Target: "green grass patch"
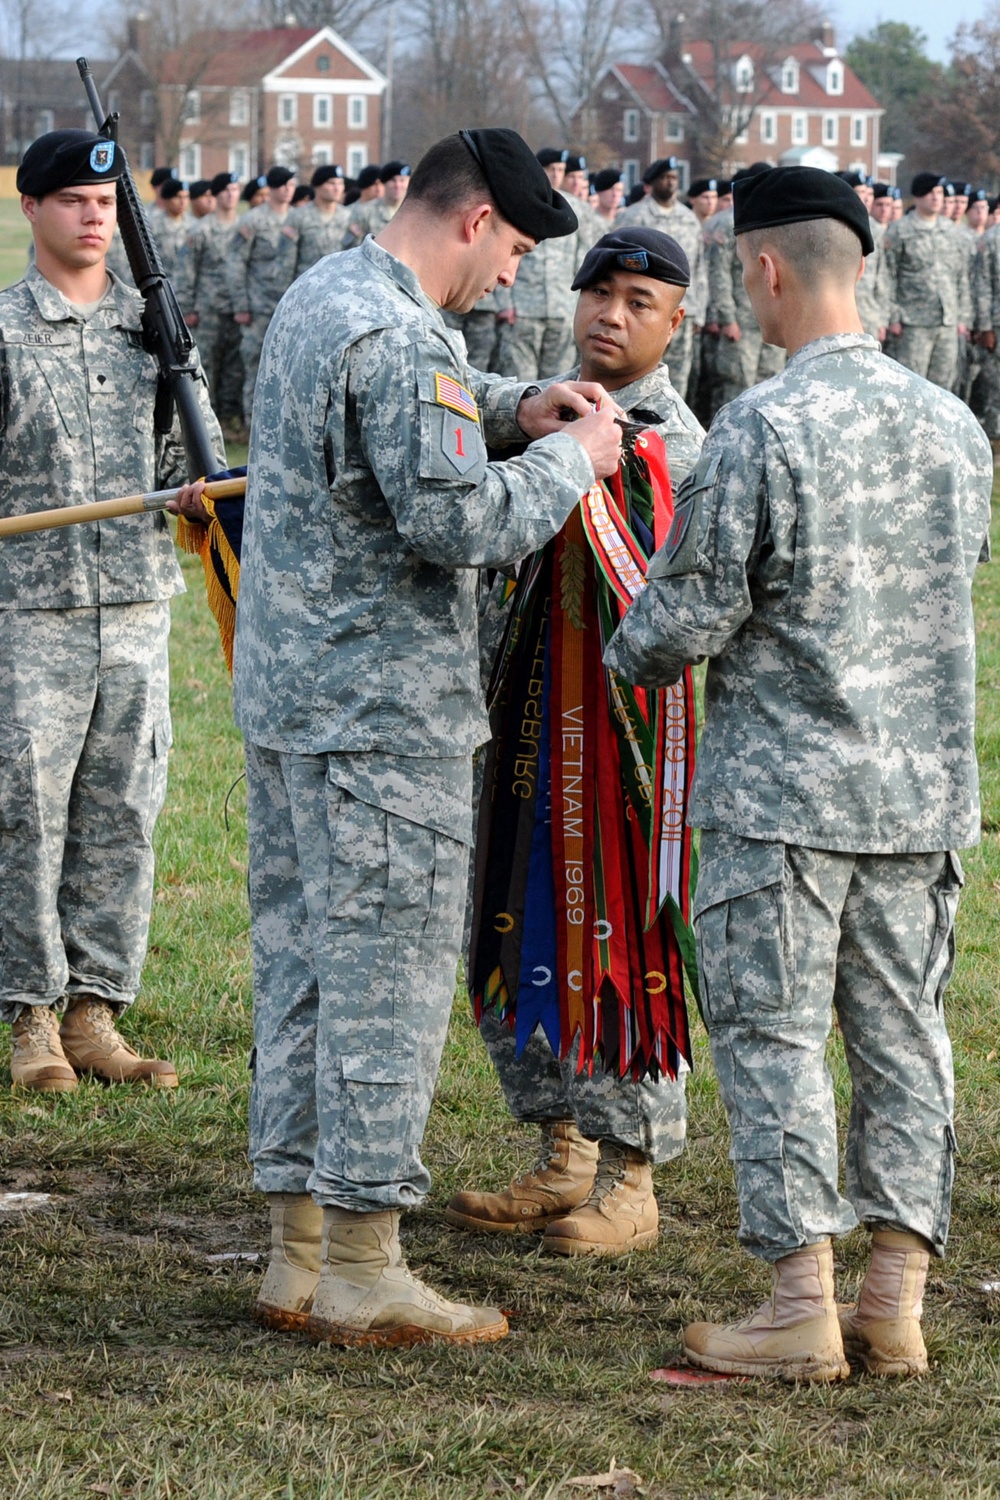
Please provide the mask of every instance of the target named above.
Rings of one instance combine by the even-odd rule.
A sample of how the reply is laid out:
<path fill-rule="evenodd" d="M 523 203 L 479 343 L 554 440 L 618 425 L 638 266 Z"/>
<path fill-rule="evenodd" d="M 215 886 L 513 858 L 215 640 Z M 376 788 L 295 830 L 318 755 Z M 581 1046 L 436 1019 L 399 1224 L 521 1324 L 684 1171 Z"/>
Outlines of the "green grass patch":
<path fill-rule="evenodd" d="M 766 1270 L 738 1251 L 728 1136 L 699 1022 L 686 1155 L 656 1173 L 663 1235 L 656 1250 L 619 1263 L 543 1261 L 534 1238 L 499 1243 L 449 1230 L 442 1218 L 447 1197 L 464 1185 L 500 1185 L 526 1161 L 534 1133 L 512 1124 L 462 996 L 457 1001 L 424 1153 L 436 1181 L 428 1209 L 406 1219 L 409 1260 L 443 1290 L 509 1308 L 512 1336 L 494 1347 L 397 1353 L 324 1350 L 255 1328 L 250 1315 L 268 1238 L 264 1202 L 252 1190 L 245 1152 L 251 1012 L 241 744 L 231 720 L 230 691 L 195 561 L 184 559 L 190 592 L 175 605 L 172 646 L 175 741 L 167 806 L 158 824 L 157 900 L 142 995 L 123 1027 L 143 1050 L 177 1060 L 182 1086 L 174 1093 L 85 1085 L 73 1096 L 13 1096 L 9 1090 L 9 1032 L 0 1031 L 0 1189 L 52 1193 L 50 1207 L 0 1219 L 0 1489 L 3 1500 L 178 1500 L 480 1500 L 496 1496 L 572 1499 L 568 1477 L 605 1472 L 612 1458 L 640 1473 L 652 1499 L 949 1500 L 1000 1495 L 1000 1296 L 981 1287 L 1000 1278 L 1000 1000 L 997 915 L 1000 872 L 1000 565 L 981 570 L 978 589 L 985 840 L 967 859 L 958 966 L 948 999 L 957 1062 L 960 1159 L 950 1257 L 931 1268 L 925 1325 L 934 1369 L 929 1380 L 897 1384 L 856 1376 L 838 1388 L 807 1390 L 738 1383 L 680 1392 L 650 1382 L 649 1369 L 676 1356 L 685 1321 L 749 1311 L 766 1291 Z M 838 1247 L 843 1292 L 852 1291 L 866 1244 L 859 1233 Z M 847 1101 L 847 1074 L 836 1042 L 831 1050 L 841 1108 Z"/>

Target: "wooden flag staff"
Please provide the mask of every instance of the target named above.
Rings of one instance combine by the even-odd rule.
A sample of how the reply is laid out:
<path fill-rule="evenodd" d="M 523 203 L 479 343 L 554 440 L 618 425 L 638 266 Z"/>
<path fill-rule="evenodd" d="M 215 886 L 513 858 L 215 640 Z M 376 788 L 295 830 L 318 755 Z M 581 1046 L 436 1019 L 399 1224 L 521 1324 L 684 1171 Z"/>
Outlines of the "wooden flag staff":
<path fill-rule="evenodd" d="M 0 519 L 0 538 L 88 522 L 164 510 L 170 501 L 177 499 L 181 492 L 179 487 L 70 506 L 58 507 Z M 245 495 L 246 477 L 234 479 L 216 481 L 205 486 L 204 494 L 214 501 Z"/>

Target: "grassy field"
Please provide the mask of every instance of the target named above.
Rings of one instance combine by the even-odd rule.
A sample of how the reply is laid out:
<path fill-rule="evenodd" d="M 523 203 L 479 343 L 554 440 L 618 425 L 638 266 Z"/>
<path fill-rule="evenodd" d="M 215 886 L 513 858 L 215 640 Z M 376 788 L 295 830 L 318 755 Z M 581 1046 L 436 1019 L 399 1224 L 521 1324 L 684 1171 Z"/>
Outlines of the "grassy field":
<path fill-rule="evenodd" d="M 663 1234 L 657 1250 L 615 1264 L 541 1260 L 534 1239 L 498 1244 L 448 1229 L 442 1207 L 459 1186 L 501 1184 L 525 1159 L 533 1134 L 511 1124 L 464 1002 L 456 1005 L 424 1154 L 436 1180 L 429 1207 L 405 1226 L 410 1261 L 443 1289 L 510 1309 L 511 1337 L 486 1349 L 389 1353 L 331 1351 L 257 1329 L 249 1317 L 267 1243 L 264 1202 L 252 1191 L 245 1153 L 250 1000 L 241 747 L 231 721 L 229 687 L 195 563 L 185 559 L 190 591 L 175 607 L 172 647 L 175 736 L 168 803 L 158 825 L 157 903 L 143 993 L 125 1027 L 143 1049 L 178 1061 L 183 1085 L 173 1094 L 86 1084 L 73 1096 L 27 1098 L 9 1093 L 9 1032 L 0 1028 L 0 1190 L 52 1194 L 46 1207 L 0 1217 L 0 1497 L 4 1500 L 176 1500 L 470 1500 L 636 1493 L 628 1484 L 589 1492 L 568 1481 L 628 1465 L 652 1500 L 737 1496 L 742 1500 L 943 1500 L 1000 1495 L 1000 1295 L 983 1287 L 1000 1282 L 1000 988 L 998 984 L 1000 856 L 1000 565 L 980 570 L 979 597 L 984 846 L 967 857 L 958 967 L 948 998 L 957 1059 L 960 1160 L 950 1258 L 931 1267 L 925 1324 L 934 1370 L 927 1381 L 895 1384 L 858 1376 L 833 1389 L 800 1390 L 739 1382 L 682 1391 L 649 1381 L 651 1368 L 676 1359 L 685 1321 L 749 1310 L 767 1290 L 765 1269 L 738 1252 L 727 1132 L 699 1025 L 687 1153 L 657 1175 Z M 844 1293 L 855 1283 L 866 1242 L 857 1234 L 838 1247 Z M 848 1096 L 843 1060 L 831 1049 L 841 1107 Z"/>

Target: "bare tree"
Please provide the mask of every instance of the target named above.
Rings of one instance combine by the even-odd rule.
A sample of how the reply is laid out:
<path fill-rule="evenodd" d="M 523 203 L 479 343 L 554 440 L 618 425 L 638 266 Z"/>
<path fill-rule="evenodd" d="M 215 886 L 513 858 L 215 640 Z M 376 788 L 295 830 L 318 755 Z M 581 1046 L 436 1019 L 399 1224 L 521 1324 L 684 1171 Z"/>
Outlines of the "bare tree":
<path fill-rule="evenodd" d="M 557 126 L 561 143 L 572 140 L 572 118 L 595 80 L 620 53 L 635 42 L 635 5 L 610 5 L 603 0 L 510 0 L 508 11 L 519 46 L 530 67 L 533 93 L 545 103 Z"/>
<path fill-rule="evenodd" d="M 269 27 L 285 26 L 291 16 L 296 25 L 304 27 L 329 27 L 346 39 L 352 38 L 363 24 L 369 21 L 376 12 L 383 10 L 392 0 L 258 0 L 257 14 L 260 24 Z"/>

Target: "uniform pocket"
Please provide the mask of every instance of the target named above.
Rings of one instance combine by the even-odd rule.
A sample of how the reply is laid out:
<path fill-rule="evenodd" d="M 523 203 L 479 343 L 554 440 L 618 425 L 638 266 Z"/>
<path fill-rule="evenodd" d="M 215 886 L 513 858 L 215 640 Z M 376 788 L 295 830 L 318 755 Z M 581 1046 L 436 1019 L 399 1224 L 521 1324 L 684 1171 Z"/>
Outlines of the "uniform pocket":
<path fill-rule="evenodd" d="M 790 1224 L 799 1232 L 802 1218 L 796 1209 L 785 1168 L 784 1133 L 780 1127 L 733 1127 L 730 1154 L 739 1188 L 740 1220 L 739 1238 L 742 1243 L 774 1246 L 776 1225 Z"/>
<path fill-rule="evenodd" d="M 927 946 L 927 955 L 920 995 L 920 1004 L 933 1004 L 939 1009 L 954 966 L 955 954 L 955 923 L 960 893 L 964 882 L 964 875 L 957 855 L 950 851 L 945 853 L 943 870 L 939 879 L 927 894 L 932 907 L 930 939 Z"/>
<path fill-rule="evenodd" d="M 760 1019 L 774 1020 L 790 1015 L 794 1000 L 796 959 L 783 845 L 741 839 L 728 841 L 733 847 L 724 859 L 702 858 L 696 903 L 695 930 L 705 1023 L 733 1024 Z"/>
<path fill-rule="evenodd" d="M 169 754 L 172 744 L 172 728 L 169 716 L 166 716 L 154 725 L 150 790 L 145 829 L 147 837 L 151 835 L 156 820 L 164 804 L 167 786 L 169 761 Z"/>
<path fill-rule="evenodd" d="M 31 733 L 26 727 L 11 723 L 0 725 L 0 832 L 24 838 L 36 838 L 40 830 L 36 762 Z"/>
<path fill-rule="evenodd" d="M 348 1181 L 372 1184 L 392 1182 L 398 1179 L 408 1150 L 412 1104 L 416 1083 L 416 1070 L 412 1054 L 399 1048 L 344 1055 L 341 1061 L 344 1095 L 343 1139 L 344 1145 L 343 1172 Z"/>

